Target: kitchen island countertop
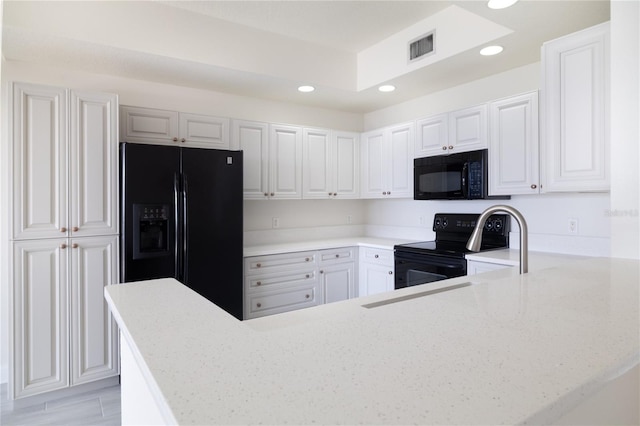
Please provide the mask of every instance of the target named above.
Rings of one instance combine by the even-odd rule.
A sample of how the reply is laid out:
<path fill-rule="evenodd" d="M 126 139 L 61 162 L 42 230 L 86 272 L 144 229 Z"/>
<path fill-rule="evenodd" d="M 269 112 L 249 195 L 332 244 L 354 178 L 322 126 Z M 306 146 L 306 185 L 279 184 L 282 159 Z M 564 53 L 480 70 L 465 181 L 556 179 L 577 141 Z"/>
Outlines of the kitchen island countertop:
<path fill-rule="evenodd" d="M 477 424 L 553 423 L 622 374 L 637 368 L 640 354 L 638 312 L 640 264 L 637 260 L 594 258 L 520 275 L 500 271 L 442 281 L 429 286 L 428 290 L 459 284 L 467 286 L 424 296 L 425 285 L 241 322 L 176 281 L 167 279 L 108 286 L 104 294 L 131 352 L 167 422 L 186 424 Z"/>

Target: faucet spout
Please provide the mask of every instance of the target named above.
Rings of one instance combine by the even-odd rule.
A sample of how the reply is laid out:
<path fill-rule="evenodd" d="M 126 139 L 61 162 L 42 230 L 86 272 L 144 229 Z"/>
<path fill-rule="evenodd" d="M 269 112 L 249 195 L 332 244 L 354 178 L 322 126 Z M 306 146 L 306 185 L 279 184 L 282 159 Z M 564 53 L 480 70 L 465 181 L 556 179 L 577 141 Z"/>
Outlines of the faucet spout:
<path fill-rule="evenodd" d="M 520 274 L 528 273 L 528 230 L 526 221 L 521 213 L 516 209 L 510 206 L 504 205 L 496 205 L 486 209 L 480 216 L 477 221 L 476 225 L 467 243 L 467 248 L 472 251 L 476 252 L 480 251 L 482 239 L 482 232 L 486 221 L 492 214 L 502 212 L 507 213 L 514 217 L 518 223 L 520 230 Z"/>

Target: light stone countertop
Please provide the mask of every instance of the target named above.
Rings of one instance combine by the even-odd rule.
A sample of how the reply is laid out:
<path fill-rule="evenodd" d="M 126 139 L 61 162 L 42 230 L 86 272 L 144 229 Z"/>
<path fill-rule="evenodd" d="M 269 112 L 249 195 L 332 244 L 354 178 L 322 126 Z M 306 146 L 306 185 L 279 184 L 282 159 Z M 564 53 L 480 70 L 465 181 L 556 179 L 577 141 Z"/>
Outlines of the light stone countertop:
<path fill-rule="evenodd" d="M 594 257 L 522 275 L 500 275 L 501 271 L 451 280 L 240 322 L 176 281 L 168 279 L 108 286 L 105 291 L 106 299 L 151 388 L 155 391 L 157 402 L 165 405 L 179 424 L 480 424 L 551 423 L 583 400 L 638 364 L 640 359 L 639 300 L 640 261 Z M 466 282 L 471 286 L 370 308 L 363 305 Z"/>
<path fill-rule="evenodd" d="M 561 265 L 565 263 L 588 258 L 588 256 L 584 256 L 534 251 L 529 251 L 528 254 L 529 271 L 533 271 Z M 520 258 L 520 251 L 516 249 L 500 249 L 468 254 L 464 257 L 468 260 L 497 264 L 515 266 L 519 266 Z"/>
<path fill-rule="evenodd" d="M 346 238 L 304 241 L 276 244 L 269 244 L 244 247 L 244 257 L 267 255 L 301 251 L 307 251 L 346 247 L 361 246 L 393 250 L 395 244 L 403 244 L 416 241 L 414 240 L 395 239 L 371 237 L 350 237 Z"/>

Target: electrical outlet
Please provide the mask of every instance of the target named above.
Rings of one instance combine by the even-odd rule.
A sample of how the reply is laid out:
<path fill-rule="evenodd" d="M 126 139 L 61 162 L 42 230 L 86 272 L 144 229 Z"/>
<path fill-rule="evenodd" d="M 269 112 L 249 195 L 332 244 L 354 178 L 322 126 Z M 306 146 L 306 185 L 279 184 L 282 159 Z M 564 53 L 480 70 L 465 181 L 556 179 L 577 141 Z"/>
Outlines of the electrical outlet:
<path fill-rule="evenodd" d="M 425 225 L 425 216 L 420 216 L 419 221 L 420 225 Z"/>
<path fill-rule="evenodd" d="M 569 218 L 568 223 L 568 232 L 571 234 L 577 234 L 578 232 L 578 219 L 576 218 Z"/>
<path fill-rule="evenodd" d="M 279 222 L 279 218 L 275 217 L 273 217 L 272 220 L 272 228 L 279 228 L 280 224 Z"/>
<path fill-rule="evenodd" d="M 347 217 L 347 223 L 350 224 L 352 223 L 352 217 L 353 216 L 349 215 Z"/>

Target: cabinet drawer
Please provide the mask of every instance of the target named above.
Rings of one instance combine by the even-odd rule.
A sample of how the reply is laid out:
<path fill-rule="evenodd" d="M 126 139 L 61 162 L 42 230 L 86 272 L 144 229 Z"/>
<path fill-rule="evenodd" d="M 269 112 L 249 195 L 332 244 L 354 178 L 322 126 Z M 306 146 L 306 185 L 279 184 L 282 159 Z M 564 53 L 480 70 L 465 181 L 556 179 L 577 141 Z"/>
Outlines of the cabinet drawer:
<path fill-rule="evenodd" d="M 245 275 L 254 275 L 260 273 L 268 272 L 299 267 L 303 267 L 306 265 L 316 265 L 316 253 L 312 251 L 310 252 L 295 252 L 276 255 L 247 257 L 245 260 Z"/>
<path fill-rule="evenodd" d="M 317 301 L 318 294 L 315 284 L 269 292 L 265 292 L 250 294 L 246 295 L 245 315 L 247 319 L 300 309 L 317 305 L 321 302 Z"/>
<path fill-rule="evenodd" d="M 366 247 L 362 247 L 360 257 L 361 261 L 365 262 L 370 263 L 381 265 L 393 266 L 394 259 L 393 250 L 372 248 Z"/>
<path fill-rule="evenodd" d="M 287 272 L 276 274 L 261 274 L 245 277 L 245 292 L 254 292 L 268 290 L 279 287 L 304 285 L 316 280 L 315 268 L 310 268 L 305 270 Z"/>
<path fill-rule="evenodd" d="M 318 264 L 320 265 L 340 263 L 354 261 L 356 257 L 356 247 L 345 247 L 343 248 L 323 250 L 318 252 Z"/>

